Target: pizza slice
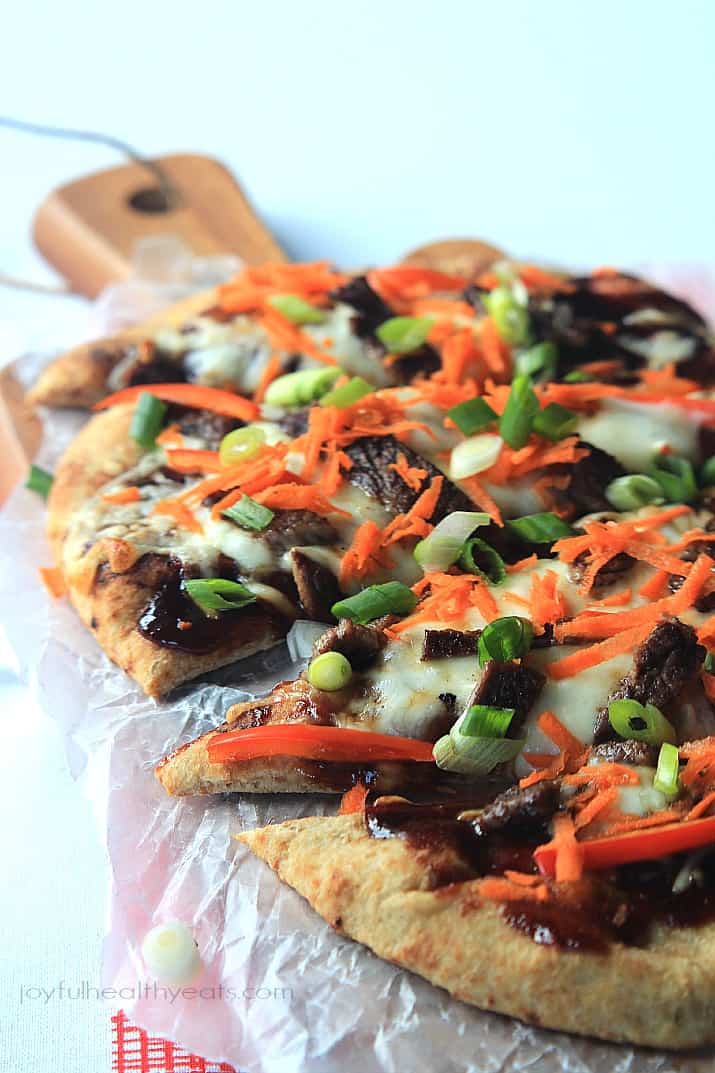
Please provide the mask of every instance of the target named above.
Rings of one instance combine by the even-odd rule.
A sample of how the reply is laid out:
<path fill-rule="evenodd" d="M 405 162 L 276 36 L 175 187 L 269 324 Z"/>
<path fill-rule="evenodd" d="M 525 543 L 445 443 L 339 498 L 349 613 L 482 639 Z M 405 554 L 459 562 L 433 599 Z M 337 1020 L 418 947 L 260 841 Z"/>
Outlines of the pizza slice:
<path fill-rule="evenodd" d="M 445 319 L 463 331 L 446 349 L 448 366 L 463 373 L 468 354 L 466 328 L 484 336 L 482 350 L 489 374 L 497 380 L 505 374 L 504 343 L 516 350 L 522 366 L 559 380 L 580 374 L 615 383 L 629 383 L 641 368 L 656 370 L 672 365 L 679 377 L 710 386 L 715 379 L 713 338 L 701 316 L 687 303 L 638 278 L 611 269 L 574 277 L 504 260 L 496 273 L 488 268 L 474 279 L 408 265 L 347 275 L 322 263 L 245 268 L 231 283 L 183 301 L 147 322 L 110 337 L 81 345 L 50 364 L 29 394 L 30 401 L 51 406 L 90 407 L 111 392 L 146 383 L 183 382 L 235 390 L 261 399 L 268 381 L 282 372 L 337 361 L 342 368 L 378 386 L 403 383 L 435 373 L 444 362 Z M 395 336 L 405 316 L 438 322 L 427 340 L 412 326 L 413 347 Z M 532 347 L 546 342 L 550 346 L 540 352 Z"/>
<path fill-rule="evenodd" d="M 340 816 L 295 819 L 236 836 L 302 896 L 340 934 L 363 943 L 382 958 L 422 976 L 460 1000 L 544 1027 L 658 1048 L 692 1048 L 715 1042 L 713 957 L 715 950 L 715 739 L 657 749 L 640 741 L 586 749 L 564 736 L 560 771 L 538 772 L 485 803 L 483 790 L 459 800 L 415 803 L 403 797 L 348 794 Z M 649 814 L 633 816 L 633 801 L 641 798 Z"/>

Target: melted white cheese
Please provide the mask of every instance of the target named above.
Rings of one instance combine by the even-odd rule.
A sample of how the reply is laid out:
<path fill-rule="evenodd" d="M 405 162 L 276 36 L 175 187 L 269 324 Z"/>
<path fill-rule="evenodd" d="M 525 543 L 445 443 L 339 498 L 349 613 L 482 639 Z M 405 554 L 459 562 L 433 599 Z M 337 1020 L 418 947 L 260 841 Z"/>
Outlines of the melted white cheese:
<path fill-rule="evenodd" d="M 605 399 L 594 416 L 581 417 L 577 432 L 584 441 L 613 455 L 631 472 L 641 472 L 646 469 L 655 453 L 667 446 L 679 455 L 695 460 L 697 456 L 697 441 L 699 421 L 693 413 L 669 404 L 640 404 L 618 399 Z"/>

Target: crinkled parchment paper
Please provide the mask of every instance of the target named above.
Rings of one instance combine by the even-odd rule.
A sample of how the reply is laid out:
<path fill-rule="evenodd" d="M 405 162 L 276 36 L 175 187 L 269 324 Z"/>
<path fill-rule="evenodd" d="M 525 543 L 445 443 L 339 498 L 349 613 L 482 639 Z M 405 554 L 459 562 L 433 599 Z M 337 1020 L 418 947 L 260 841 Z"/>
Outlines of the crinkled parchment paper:
<path fill-rule="evenodd" d="M 49 601 L 37 578 L 37 568 L 49 562 L 42 505 L 30 492 L 19 489 L 0 517 L 0 615 L 21 667 L 44 709 L 61 723 L 70 769 L 90 800 L 105 840 L 113 880 L 103 967 L 103 985 L 117 989 L 118 1001 L 134 1022 L 193 1051 L 255 1073 L 306 1073 L 431 1070 L 441 1073 L 539 1070 L 545 1073 L 648 1073 L 715 1069 L 712 1053 L 679 1057 L 609 1045 L 527 1027 L 509 1019 L 471 1009 L 418 978 L 378 959 L 364 948 L 338 936 L 266 867 L 230 838 L 233 833 L 265 823 L 335 809 L 336 801 L 318 796 L 169 799 L 153 776 L 153 765 L 164 753 L 220 721 L 228 703 L 262 692 L 292 670 L 285 647 L 223 671 L 159 704 L 144 697 L 131 681 L 109 663 L 65 601 Z M 142 939 L 153 924 L 178 919 L 193 927 L 205 968 L 193 994 L 157 990 L 139 955 Z M 53 414 L 46 417 L 44 446 L 39 461 L 50 469 L 82 419 L 75 414 Z M 32 378 L 38 362 L 24 358 L 16 368 L 25 380 Z"/>

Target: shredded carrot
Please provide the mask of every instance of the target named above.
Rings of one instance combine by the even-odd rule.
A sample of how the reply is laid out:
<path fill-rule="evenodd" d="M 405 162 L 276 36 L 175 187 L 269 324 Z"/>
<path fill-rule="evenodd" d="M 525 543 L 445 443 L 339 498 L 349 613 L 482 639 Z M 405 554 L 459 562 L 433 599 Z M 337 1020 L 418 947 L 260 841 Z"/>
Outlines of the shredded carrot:
<path fill-rule="evenodd" d="M 414 301 L 412 307 L 412 315 L 418 317 L 429 317 L 455 319 L 475 319 L 475 310 L 468 302 L 449 298 L 433 297 Z"/>
<path fill-rule="evenodd" d="M 339 578 L 341 586 L 345 587 L 352 579 L 360 579 L 366 575 L 382 567 L 389 568 L 392 564 L 387 552 L 383 547 L 383 532 L 374 521 L 368 520 L 358 528 L 349 547 L 343 556 L 341 561 Z"/>
<path fill-rule="evenodd" d="M 567 813 L 555 815 L 553 823 L 554 832 L 551 844 L 556 848 L 555 877 L 557 882 L 573 882 L 579 880 L 583 873 L 583 850 L 576 840 L 574 821 Z"/>
<path fill-rule="evenodd" d="M 548 710 L 541 714 L 537 722 L 539 727 L 567 757 L 573 759 L 582 755 L 585 747 L 583 743 L 560 721 L 552 711 Z"/>
<path fill-rule="evenodd" d="M 600 600 L 593 600 L 591 606 L 596 607 L 620 607 L 629 604 L 632 598 L 632 590 L 628 588 L 612 594 Z"/>
<path fill-rule="evenodd" d="M 280 355 L 275 353 L 271 355 L 262 372 L 257 386 L 253 396 L 256 403 L 262 403 L 269 385 L 278 377 L 282 370 L 282 364 Z"/>
<path fill-rule="evenodd" d="M 597 764 L 588 764 L 580 769 L 565 776 L 563 781 L 567 785 L 591 785 L 601 788 L 609 788 L 613 786 L 630 785 L 639 785 L 639 774 L 632 768 L 616 762 L 602 762 Z"/>
<path fill-rule="evenodd" d="M 461 486 L 466 493 L 480 509 L 489 514 L 491 518 L 497 525 L 502 526 L 503 521 L 500 509 L 492 497 L 484 487 L 480 480 L 473 476 L 460 482 Z"/>
<path fill-rule="evenodd" d="M 447 622 L 463 620 L 464 616 L 472 607 L 476 607 L 487 621 L 491 621 L 498 616 L 498 608 L 482 579 L 471 575 L 440 573 L 436 572 L 428 574 L 413 586 L 413 592 L 422 599 L 414 613 L 395 624 L 387 630 L 388 636 L 395 637 L 417 625 L 432 621 Z"/>
<path fill-rule="evenodd" d="M 522 283 L 530 290 L 539 290 L 569 292 L 574 289 L 574 285 L 566 278 L 532 264 L 521 264 L 518 269 L 518 275 Z"/>
<path fill-rule="evenodd" d="M 482 879 L 478 885 L 478 892 L 481 897 L 489 901 L 503 902 L 516 901 L 544 901 L 548 899 L 548 889 L 543 882 L 533 886 L 527 886 L 509 879 L 495 876 Z"/>
<path fill-rule="evenodd" d="M 537 724 L 544 734 L 552 740 L 559 750 L 556 755 L 536 754 L 538 759 L 545 761 L 536 765 L 538 769 L 521 779 L 519 785 L 524 788 L 538 782 L 558 777 L 565 772 L 578 769 L 586 755 L 585 747 L 551 711 L 547 710 L 537 719 Z"/>
<path fill-rule="evenodd" d="M 428 488 L 422 492 L 408 512 L 397 515 L 384 530 L 384 544 L 388 545 L 410 537 L 426 537 L 433 527 L 428 520 L 434 514 L 441 492 L 445 477 L 437 476 L 432 479 Z"/>
<path fill-rule="evenodd" d="M 156 438 L 156 443 L 161 446 L 166 447 L 184 447 L 185 439 L 181 432 L 178 424 L 171 424 L 160 433 Z"/>
<path fill-rule="evenodd" d="M 662 597 L 666 590 L 669 576 L 668 571 L 662 570 L 658 570 L 639 588 L 639 595 L 647 600 L 656 600 Z"/>
<path fill-rule="evenodd" d="M 190 509 L 178 498 L 170 498 L 156 502 L 151 513 L 156 514 L 163 514 L 172 517 L 179 526 L 194 532 L 202 532 L 202 527 Z"/>
<path fill-rule="evenodd" d="M 507 574 L 518 573 L 529 567 L 535 565 L 538 561 L 536 554 L 535 553 L 512 564 L 506 564 L 506 570 Z"/>
<path fill-rule="evenodd" d="M 336 271 L 325 261 L 299 264 L 277 263 L 266 263 L 259 266 L 246 266 L 231 280 L 219 288 L 218 301 L 220 309 L 230 313 L 246 313 L 264 309 L 268 298 L 275 294 L 285 293 L 295 295 L 315 304 L 322 304 L 332 290 L 347 282 L 348 277 Z"/>
<path fill-rule="evenodd" d="M 39 570 L 40 577 L 46 589 L 54 598 L 58 599 L 67 593 L 67 586 L 62 571 L 57 567 L 41 567 Z"/>
<path fill-rule="evenodd" d="M 428 475 L 428 471 L 424 469 L 416 467 L 410 467 L 404 454 L 400 452 L 397 458 L 397 462 L 388 464 L 387 468 L 395 471 L 402 479 L 409 488 L 414 491 L 419 491 L 422 483 Z"/>
<path fill-rule="evenodd" d="M 335 357 L 322 349 L 317 345 L 310 335 L 301 330 L 279 311 L 269 306 L 260 314 L 258 321 L 268 336 L 273 346 L 286 353 L 297 353 L 307 355 L 322 363 L 333 366 L 337 364 Z"/>
<path fill-rule="evenodd" d="M 712 578 L 712 571 L 715 566 L 715 561 L 705 554 L 701 554 L 691 566 L 683 584 L 671 597 L 671 614 L 676 615 L 682 614 L 695 604 L 705 585 Z"/>
<path fill-rule="evenodd" d="M 480 335 L 481 352 L 486 365 L 492 375 L 501 380 L 508 375 L 510 367 L 510 349 L 500 336 L 493 318 L 487 317 L 481 322 Z"/>
<path fill-rule="evenodd" d="M 595 795 L 590 802 L 578 811 L 574 818 L 575 829 L 580 830 L 588 826 L 604 812 L 616 804 L 618 797 L 618 787 L 611 787 L 603 790 Z"/>
<path fill-rule="evenodd" d="M 338 814 L 342 815 L 363 812 L 365 808 L 365 804 L 368 793 L 368 788 L 365 784 L 358 782 L 348 791 L 342 795 Z"/>
<path fill-rule="evenodd" d="M 650 814 L 644 817 L 630 817 L 611 823 L 599 833 L 599 837 L 603 837 L 626 833 L 626 832 L 668 824 L 683 819 L 683 814 L 681 810 L 672 808 Z"/>
<path fill-rule="evenodd" d="M 280 484 L 256 493 L 254 497 L 259 503 L 272 509 L 295 510 L 307 510 L 320 515 L 336 514 L 348 518 L 352 516 L 348 512 L 340 509 L 328 501 L 314 485 Z"/>
<path fill-rule="evenodd" d="M 105 494 L 102 497 L 103 501 L 113 504 L 126 504 L 138 501 L 141 497 L 140 489 L 136 486 L 128 486 L 114 492 Z"/>
<path fill-rule="evenodd" d="M 685 816 L 685 820 L 694 820 L 706 814 L 715 803 L 715 791 L 710 791 L 694 806 L 690 810 Z"/>
<path fill-rule="evenodd" d="M 643 624 L 624 631 L 599 643 L 585 647 L 569 655 L 551 663 L 545 668 L 547 676 L 555 680 L 559 680 L 579 674 L 583 671 L 615 657 L 634 648 L 651 632 L 652 622 Z"/>
<path fill-rule="evenodd" d="M 206 473 L 211 474 L 219 472 L 222 468 L 218 452 L 205 450 L 183 449 L 168 449 L 166 453 L 168 465 L 178 472 L 186 474 Z"/>
<path fill-rule="evenodd" d="M 558 589 L 559 578 L 555 571 L 549 570 L 542 575 L 533 574 L 531 581 L 530 597 L 531 617 L 536 633 L 543 633 L 545 625 L 557 622 L 569 614 L 569 609 L 564 595 Z"/>
<path fill-rule="evenodd" d="M 468 367 L 480 358 L 480 350 L 477 346 L 471 328 L 465 328 L 448 336 L 444 341 L 441 349 L 442 369 L 438 375 L 447 382 L 460 383 L 464 378 Z"/>
<path fill-rule="evenodd" d="M 134 402 L 142 393 L 149 393 L 164 401 L 236 418 L 243 421 L 253 421 L 258 415 L 258 409 L 254 403 L 235 393 L 202 385 L 183 383 L 164 383 L 128 387 L 103 399 L 92 408 L 96 410 L 103 410 L 116 404 Z"/>
<path fill-rule="evenodd" d="M 411 265 L 399 265 L 392 267 L 373 270 L 367 273 L 368 284 L 399 312 L 409 311 L 409 303 L 426 298 L 437 292 L 456 292 L 461 295 L 468 282 L 467 278 Z"/>

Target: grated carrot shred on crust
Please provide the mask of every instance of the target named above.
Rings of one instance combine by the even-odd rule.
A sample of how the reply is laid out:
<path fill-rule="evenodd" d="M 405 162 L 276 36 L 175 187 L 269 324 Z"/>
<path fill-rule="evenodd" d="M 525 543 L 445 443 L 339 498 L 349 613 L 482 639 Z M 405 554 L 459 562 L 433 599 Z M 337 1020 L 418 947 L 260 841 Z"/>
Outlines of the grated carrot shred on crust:
<path fill-rule="evenodd" d="M 389 463 L 387 468 L 396 472 L 410 489 L 417 492 L 428 475 L 428 471 L 424 469 L 416 467 L 410 467 L 404 454 L 400 452 L 395 463 Z"/>
<path fill-rule="evenodd" d="M 128 486 L 114 492 L 103 494 L 102 500 L 108 503 L 120 505 L 139 501 L 141 497 L 140 489 L 136 486 Z"/>
<path fill-rule="evenodd" d="M 386 550 L 383 546 L 383 532 L 374 521 L 368 520 L 358 528 L 349 547 L 342 558 L 340 568 L 339 579 L 342 586 L 347 585 L 350 581 L 358 579 L 381 568 L 391 568 L 392 563 Z"/>
<path fill-rule="evenodd" d="M 180 527 L 185 528 L 193 532 L 201 533 L 203 530 L 201 525 L 187 506 L 177 498 L 170 498 L 156 502 L 152 510 L 152 514 L 162 514 L 171 517 Z"/>

